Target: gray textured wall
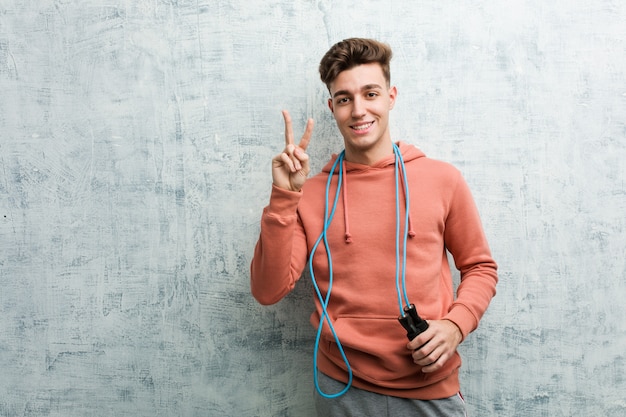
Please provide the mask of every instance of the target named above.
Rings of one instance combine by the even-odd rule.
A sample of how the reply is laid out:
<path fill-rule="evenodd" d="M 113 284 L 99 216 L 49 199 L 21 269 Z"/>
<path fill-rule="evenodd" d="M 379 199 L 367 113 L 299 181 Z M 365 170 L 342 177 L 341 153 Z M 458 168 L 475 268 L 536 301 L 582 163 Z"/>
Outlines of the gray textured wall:
<path fill-rule="evenodd" d="M 395 50 L 392 78 L 401 95 L 392 116 L 392 137 L 417 144 L 431 156 L 454 163 L 463 171 L 475 194 L 501 275 L 498 293 L 480 328 L 464 343 L 463 387 L 472 416 L 626 416 L 626 307 L 626 214 L 626 4 L 615 0 L 471 2 L 360 1 L 44 0 L 0 0 L 0 416 L 311 416 L 313 333 L 306 321 L 311 305 L 307 280 L 281 304 L 263 309 L 249 296 L 248 267 L 262 209 L 270 193 L 269 159 L 283 147 L 281 108 L 291 109 L 298 132 L 310 116 L 318 122 L 310 150 L 316 170 L 341 143 L 325 104 L 326 94 L 315 71 L 320 57 L 332 43 L 349 36 L 373 36 L 389 42 Z"/>

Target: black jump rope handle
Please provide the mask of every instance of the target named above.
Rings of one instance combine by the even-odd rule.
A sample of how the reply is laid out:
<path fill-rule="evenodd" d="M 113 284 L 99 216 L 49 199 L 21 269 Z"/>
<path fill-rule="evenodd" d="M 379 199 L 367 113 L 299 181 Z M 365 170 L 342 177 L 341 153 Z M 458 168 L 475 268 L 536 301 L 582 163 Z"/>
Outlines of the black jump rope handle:
<path fill-rule="evenodd" d="M 427 322 L 421 318 L 420 318 L 414 305 L 412 304 L 409 306 L 404 308 L 405 315 L 399 317 L 398 319 L 401 324 L 407 332 L 407 338 L 411 341 L 420 334 L 425 331 L 429 327 Z"/>

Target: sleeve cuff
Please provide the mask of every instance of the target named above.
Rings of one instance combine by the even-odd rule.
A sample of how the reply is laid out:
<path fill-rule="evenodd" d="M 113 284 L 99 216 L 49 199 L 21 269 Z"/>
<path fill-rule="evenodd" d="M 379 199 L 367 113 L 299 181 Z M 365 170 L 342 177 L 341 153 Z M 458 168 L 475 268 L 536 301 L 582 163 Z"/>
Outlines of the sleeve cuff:
<path fill-rule="evenodd" d="M 462 334 L 462 340 L 465 340 L 468 335 L 474 330 L 475 330 L 478 324 L 474 316 L 465 306 L 458 304 L 453 304 L 453 305 L 448 314 L 442 318 L 453 322 L 460 330 Z"/>
<path fill-rule="evenodd" d="M 272 186 L 269 205 L 267 207 L 267 213 L 281 216 L 293 214 L 295 213 L 303 192 L 289 191 L 273 185 Z"/>

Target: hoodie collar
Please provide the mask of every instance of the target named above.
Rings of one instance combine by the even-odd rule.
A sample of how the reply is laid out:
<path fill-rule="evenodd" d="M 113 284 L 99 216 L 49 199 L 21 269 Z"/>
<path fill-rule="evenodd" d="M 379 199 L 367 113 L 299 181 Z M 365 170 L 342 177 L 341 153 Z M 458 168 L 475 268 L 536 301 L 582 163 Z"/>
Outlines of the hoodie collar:
<path fill-rule="evenodd" d="M 395 161 L 395 156 L 393 153 L 383 158 L 371 165 L 356 163 L 344 160 L 342 165 L 345 167 L 346 172 L 361 171 L 367 171 L 373 169 L 379 169 L 390 165 L 394 165 Z M 425 157 L 425 154 L 415 146 L 401 141 L 396 143 L 400 150 L 403 158 L 406 163 L 418 158 Z M 327 164 L 322 168 L 322 172 L 329 173 L 334 163 L 338 157 L 338 154 L 333 154 Z M 334 172 L 338 174 L 338 166 Z"/>

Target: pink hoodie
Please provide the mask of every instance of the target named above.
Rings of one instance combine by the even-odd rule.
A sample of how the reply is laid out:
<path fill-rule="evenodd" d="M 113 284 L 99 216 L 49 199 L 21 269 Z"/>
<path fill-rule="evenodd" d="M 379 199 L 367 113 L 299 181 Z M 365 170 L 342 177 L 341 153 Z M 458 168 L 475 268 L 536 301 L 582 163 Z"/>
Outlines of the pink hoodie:
<path fill-rule="evenodd" d="M 372 166 L 346 162 L 341 196 L 327 234 L 333 262 L 333 285 L 327 310 L 354 373 L 353 386 L 387 395 L 417 399 L 437 399 L 451 396 L 459 391 L 458 370 L 462 361 L 457 353 L 439 372 L 424 374 L 412 360 L 407 344 L 406 333 L 398 321 L 399 309 L 396 288 L 396 195 L 394 157 L 393 153 Z M 459 327 L 464 338 L 475 329 L 495 293 L 497 266 L 491 256 L 478 213 L 468 186 L 457 169 L 446 163 L 430 159 L 414 146 L 398 143 L 405 162 L 409 187 L 410 205 L 409 239 L 407 245 L 407 283 L 408 297 L 424 320 L 449 319 Z M 334 155 L 322 172 L 309 179 L 299 193 L 273 187 L 269 204 L 264 210 L 261 222 L 261 232 L 251 265 L 251 291 L 260 304 L 275 304 L 292 290 L 305 268 L 309 254 L 323 228 L 326 183 L 330 169 L 338 156 Z M 319 348 L 318 367 L 324 374 L 345 382 L 348 378 L 346 367 L 332 335 L 325 323 Z M 328 287 L 328 260 L 323 243 L 318 248 L 312 261 L 317 283 L 324 296 Z M 451 253 L 461 274 L 461 281 L 455 298 L 446 249 Z M 315 296 L 316 307 L 310 322 L 317 328 L 321 314 L 321 305 Z M 337 184 L 337 175 L 334 176 L 329 199 L 332 206 Z M 401 185 L 400 206 L 403 221 L 405 204 Z"/>

